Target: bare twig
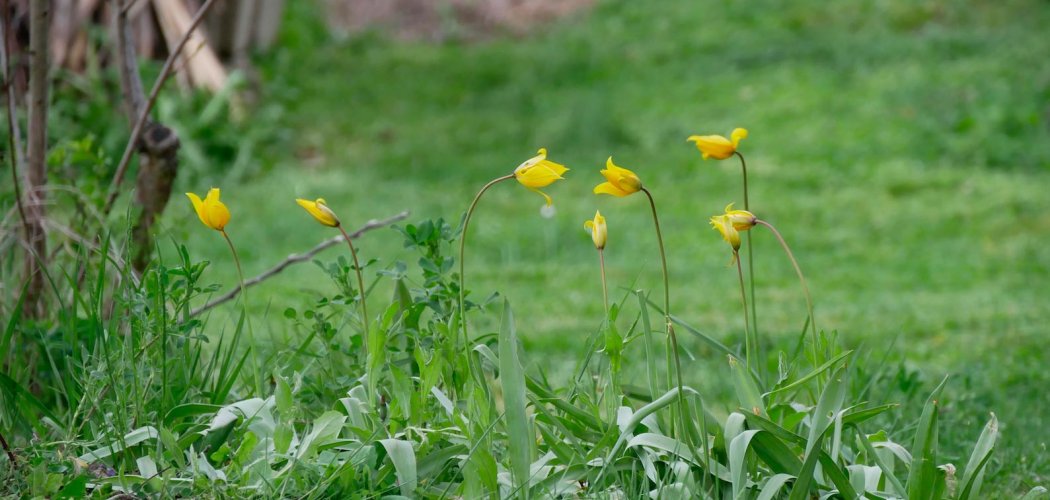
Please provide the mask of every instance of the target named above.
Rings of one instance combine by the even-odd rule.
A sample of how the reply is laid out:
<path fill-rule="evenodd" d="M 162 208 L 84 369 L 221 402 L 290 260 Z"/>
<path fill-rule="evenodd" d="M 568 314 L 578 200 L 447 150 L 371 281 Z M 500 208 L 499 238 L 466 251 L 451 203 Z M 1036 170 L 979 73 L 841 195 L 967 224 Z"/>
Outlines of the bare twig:
<path fill-rule="evenodd" d="M 129 8 L 124 0 L 117 0 L 117 6 L 115 10 L 115 36 L 121 83 L 122 94 L 129 124 L 133 124 L 145 106 L 145 96 L 138 68 L 134 45 L 131 40 L 132 36 L 127 14 Z"/>
<path fill-rule="evenodd" d="M 253 278 L 244 281 L 244 288 L 253 286 L 279 273 L 291 265 L 309 260 L 323 250 L 347 240 L 342 234 L 327 239 L 318 244 L 307 252 L 289 255 L 275 266 Z M 409 214 L 407 210 L 393 216 L 380 220 L 372 219 L 354 232 L 347 235 L 351 239 L 356 239 L 368 231 L 388 226 L 396 222 L 406 219 Z M 235 298 L 241 291 L 241 287 L 235 287 L 225 294 L 192 311 L 190 315 L 195 316 Z"/>
<path fill-rule="evenodd" d="M 139 140 L 147 120 L 149 113 L 154 105 L 161 89 L 169 76 L 176 60 L 193 33 L 216 0 L 207 0 L 200 8 L 192 19 L 189 27 L 177 45 L 172 49 L 159 74 L 155 81 L 144 107 L 140 111 L 132 129 L 129 139 L 117 168 L 108 192 L 106 202 L 103 209 L 103 214 L 108 215 L 112 209 L 130 161 L 132 154 L 138 146 Z"/>

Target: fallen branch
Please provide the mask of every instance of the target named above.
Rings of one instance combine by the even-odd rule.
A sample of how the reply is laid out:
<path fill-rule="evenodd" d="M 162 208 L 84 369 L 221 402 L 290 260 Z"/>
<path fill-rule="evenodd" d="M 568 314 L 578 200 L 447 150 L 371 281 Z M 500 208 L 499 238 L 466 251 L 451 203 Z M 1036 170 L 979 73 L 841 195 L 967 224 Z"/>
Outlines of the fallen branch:
<path fill-rule="evenodd" d="M 118 165 L 108 192 L 106 201 L 102 212 L 105 216 L 110 213 L 117 197 L 133 152 L 138 148 L 140 138 L 149 114 L 155 103 L 161 89 L 170 75 L 174 64 L 196 28 L 201 22 L 207 12 L 215 2 L 215 0 L 207 0 L 196 13 L 190 23 L 189 27 L 176 46 L 172 49 L 159 74 L 155 81 L 145 105 L 140 111 L 131 132 L 130 137 L 120 161 Z"/>
<path fill-rule="evenodd" d="M 255 285 L 279 273 L 291 265 L 309 260 L 320 252 L 330 247 L 345 241 L 343 236 L 339 235 L 326 239 L 305 253 L 288 255 L 284 260 L 268 270 L 244 282 L 244 289 Z M 355 231 L 349 234 L 350 239 L 356 239 L 366 232 L 391 225 L 408 217 L 409 213 L 407 210 L 388 218 L 380 220 L 371 220 Z M 230 291 L 198 308 L 191 311 L 190 316 L 196 316 L 212 308 L 234 299 L 241 291 L 241 287 L 234 287 Z"/>

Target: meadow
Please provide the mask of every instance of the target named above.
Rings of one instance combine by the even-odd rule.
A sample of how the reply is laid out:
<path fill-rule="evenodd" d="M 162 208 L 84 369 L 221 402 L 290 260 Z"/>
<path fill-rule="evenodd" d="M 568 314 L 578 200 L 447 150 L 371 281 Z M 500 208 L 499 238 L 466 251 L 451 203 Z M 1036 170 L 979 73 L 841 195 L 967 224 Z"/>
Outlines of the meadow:
<path fill-rule="evenodd" d="M 404 290 L 438 289 L 447 307 L 458 255 L 457 227 L 474 194 L 489 180 L 507 174 L 541 148 L 571 170 L 544 191 L 554 199 L 553 212 L 541 212 L 542 198 L 508 181 L 485 194 L 471 223 L 466 265 L 471 299 L 482 306 L 470 316 L 471 329 L 498 353 L 499 386 L 508 372 L 504 339 L 521 339 L 522 380 L 528 377 L 530 396 L 571 386 L 604 321 L 598 258 L 583 224 L 599 208 L 610 226 L 605 255 L 611 301 L 621 303 L 620 330 L 643 330 L 637 289 L 662 308 L 660 256 L 645 199 L 593 196 L 607 157 L 638 173 L 655 197 L 667 247 L 671 312 L 690 328 L 679 327 L 684 383 L 703 395 L 703 413 L 722 423 L 738 414 L 741 379 L 711 340 L 743 354 L 738 280 L 728 247 L 707 221 L 728 203 L 743 204 L 737 160 L 703 160 L 687 136 L 749 129 L 738 149 L 748 157 L 751 212 L 775 225 L 790 243 L 813 293 L 816 319 L 836 352 L 856 351 L 846 368 L 851 403 L 901 404 L 872 420 L 907 448 L 929 418 L 927 397 L 948 376 L 938 399 L 940 463 L 964 467 L 991 412 L 998 418 L 1000 438 L 985 468 L 985 494 L 1020 496 L 1050 479 L 1045 324 L 1050 315 L 1050 139 L 1050 69 L 1042 63 L 1050 43 L 1043 33 L 1050 12 L 1035 2 L 868 2 L 828 5 L 817 2 L 608 2 L 518 35 L 480 41 L 404 42 L 374 32 L 343 40 L 330 38 L 316 4 L 294 2 L 277 49 L 256 59 L 262 83 L 248 139 L 223 137 L 237 149 L 225 163 L 192 145 L 175 193 L 219 187 L 233 216 L 227 228 L 248 278 L 336 233 L 310 220 L 293 199 L 324 197 L 348 230 L 409 209 L 409 219 L 354 240 L 372 287 L 367 304 L 378 319 Z M 248 291 L 246 302 L 232 301 L 209 312 L 191 331 L 208 339 L 201 353 L 224 352 L 217 342 L 245 332 L 242 304 L 263 352 L 273 353 L 277 415 L 324 431 L 333 402 L 354 385 L 353 370 L 369 367 L 336 340 L 357 328 L 344 246 L 335 246 L 310 263 L 294 266 Z M 785 351 L 795 381 L 819 363 L 796 355 L 808 315 L 795 273 L 771 235 L 752 231 L 761 382 L 772 388 Z M 177 195 L 161 223 L 160 262 L 170 270 L 185 265 L 175 246 L 183 245 L 189 261 L 210 263 L 195 280 L 218 289 L 172 299 L 188 309 L 239 283 L 224 240 L 200 224 L 189 202 Z M 344 476 L 311 490 L 310 478 L 337 476 L 313 463 L 283 487 L 297 495 L 332 495 L 337 485 L 372 488 L 362 496 L 391 494 L 394 471 L 381 469 L 363 482 Z M 136 404 L 138 393 L 104 390 L 115 406 L 128 405 L 126 432 L 179 405 L 178 387 L 161 390 L 156 407 Z M 61 388 L 65 375 L 42 380 L 60 403 L 43 403 L 64 422 L 80 422 L 68 394 L 100 394 L 101 369 L 78 392 Z M 652 366 L 639 334 L 623 353 L 623 380 L 643 380 Z M 94 416 L 83 421 L 93 439 L 64 428 L 73 456 L 101 448 L 108 436 Z M 798 399 L 818 411 L 839 372 L 833 362 Z M 448 230 L 429 241 L 406 245 L 404 230 L 443 218 Z M 198 96 L 157 111 L 187 124 L 209 100 Z M 244 371 L 215 407 L 251 394 L 247 357 Z M 444 469 L 429 463 L 440 485 L 422 485 L 416 494 L 435 497 L 455 482 Z M 593 397 L 594 415 L 606 418 L 599 371 L 580 391 Z M 622 494 L 648 492 L 641 473 L 620 471 Z M 46 478 L 21 481 L 3 493 L 49 492 Z M 4 414 L 11 427 L 37 410 L 16 397 L 17 410 Z M 123 131 L 118 127 L 98 140 L 110 158 Z M 27 456 L 55 458 L 48 447 L 22 440 Z M 153 382 L 149 370 L 128 365 L 124 374 L 138 373 L 144 394 Z M 233 439 L 226 445 L 233 461 L 211 456 L 212 464 L 242 465 Z M 143 465 L 126 456 L 112 465 L 129 474 Z M 205 145 L 218 120 L 189 135 Z M 14 309 L 16 287 L 5 283 L 5 314 Z M 517 331 L 508 335 L 504 298 L 512 305 Z M 213 486 L 194 491 L 221 496 L 214 473 L 201 472 Z M 324 451 L 358 446 L 329 436 Z M 677 465 L 669 459 L 658 475 L 668 485 Z M 629 400 L 636 408 L 659 398 L 656 392 Z M 36 345 L 78 349 L 42 336 Z M 56 327 L 20 328 L 18 339 Z M 393 394 L 405 395 L 404 381 L 392 375 Z M 12 384 L 32 369 L 11 369 Z M 198 472 L 213 466 L 192 460 L 189 468 Z M 653 308 L 654 333 L 661 333 L 658 309 Z M 595 438 L 594 451 L 616 445 Z M 73 133 L 92 130 L 70 119 Z M 294 386 L 296 403 L 280 400 Z M 747 457 L 753 474 L 766 467 Z M 453 329 L 458 319 L 436 313 Z M 325 457 L 314 448 L 299 458 Z M 422 418 L 406 409 L 406 422 Z"/>

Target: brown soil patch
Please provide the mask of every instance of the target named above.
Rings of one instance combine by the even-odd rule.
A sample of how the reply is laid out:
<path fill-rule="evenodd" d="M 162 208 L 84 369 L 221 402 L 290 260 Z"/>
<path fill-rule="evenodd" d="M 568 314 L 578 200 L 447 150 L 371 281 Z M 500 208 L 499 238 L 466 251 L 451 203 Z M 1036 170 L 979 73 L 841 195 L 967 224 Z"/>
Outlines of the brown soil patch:
<path fill-rule="evenodd" d="M 372 29 L 377 29 L 399 39 L 440 41 L 452 39 L 459 40 L 480 40 L 503 34 L 526 35 L 531 27 L 568 15 L 593 5 L 595 0 L 326 0 L 327 16 L 330 26 L 337 34 L 348 35 Z"/>

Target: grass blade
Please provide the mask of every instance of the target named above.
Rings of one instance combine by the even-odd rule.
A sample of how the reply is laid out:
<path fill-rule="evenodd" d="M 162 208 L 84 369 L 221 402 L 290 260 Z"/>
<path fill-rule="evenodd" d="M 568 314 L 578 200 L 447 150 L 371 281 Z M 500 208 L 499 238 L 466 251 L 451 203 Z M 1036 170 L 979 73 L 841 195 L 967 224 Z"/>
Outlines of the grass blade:
<path fill-rule="evenodd" d="M 395 439 L 383 439 L 379 441 L 386 451 L 388 456 L 393 464 L 398 478 L 398 485 L 402 494 L 407 497 L 411 497 L 417 487 L 417 467 L 415 454 L 411 443 L 407 441 Z"/>

